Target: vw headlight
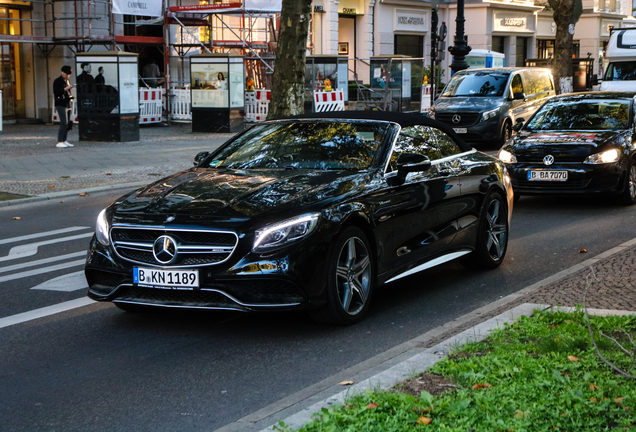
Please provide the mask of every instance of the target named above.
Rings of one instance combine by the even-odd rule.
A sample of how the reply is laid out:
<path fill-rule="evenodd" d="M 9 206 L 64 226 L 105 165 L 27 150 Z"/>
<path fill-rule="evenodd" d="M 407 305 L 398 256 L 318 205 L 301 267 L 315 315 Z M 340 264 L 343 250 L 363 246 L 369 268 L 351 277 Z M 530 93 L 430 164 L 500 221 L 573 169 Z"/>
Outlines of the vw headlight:
<path fill-rule="evenodd" d="M 107 246 L 110 244 L 109 231 L 109 226 L 106 214 L 107 209 L 103 209 L 99 214 L 97 218 L 96 227 L 96 238 L 102 245 Z"/>
<path fill-rule="evenodd" d="M 314 213 L 293 218 L 271 225 L 256 231 L 253 252 L 266 252 L 285 245 L 305 237 L 312 233 L 318 225 L 320 214 Z"/>
<path fill-rule="evenodd" d="M 595 164 L 612 163 L 618 161 L 620 154 L 617 149 L 611 149 L 606 151 L 588 156 L 584 162 L 584 163 L 589 164 Z"/>
<path fill-rule="evenodd" d="M 481 121 L 485 121 L 496 116 L 499 112 L 500 108 L 496 108 L 496 109 L 491 110 L 483 113 Z"/>
<path fill-rule="evenodd" d="M 507 163 L 515 163 L 518 161 L 517 160 L 516 156 L 512 153 L 506 150 L 500 150 L 498 156 L 498 157 L 502 162 Z"/>

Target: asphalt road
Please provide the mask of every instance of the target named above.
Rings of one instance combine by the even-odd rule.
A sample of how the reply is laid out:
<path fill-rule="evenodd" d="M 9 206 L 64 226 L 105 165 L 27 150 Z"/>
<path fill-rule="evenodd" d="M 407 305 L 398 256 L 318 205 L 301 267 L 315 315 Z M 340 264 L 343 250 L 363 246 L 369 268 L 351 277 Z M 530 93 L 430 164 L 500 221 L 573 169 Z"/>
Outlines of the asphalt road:
<path fill-rule="evenodd" d="M 315 325 L 301 313 L 255 315 L 224 312 L 127 314 L 109 304 L 94 304 L 31 320 L 33 310 L 82 298 L 86 292 L 78 275 L 97 213 L 115 197 L 113 193 L 0 208 L 0 430 L 5 431 L 213 431 L 447 322 L 624 242 L 632 237 L 636 207 L 623 207 L 602 199 L 524 198 L 515 206 L 508 254 L 502 267 L 492 271 L 470 271 L 453 262 L 382 287 L 375 294 L 369 316 L 362 323 L 346 328 Z M 10 326 L 7 320 L 23 312 L 24 322 Z"/>

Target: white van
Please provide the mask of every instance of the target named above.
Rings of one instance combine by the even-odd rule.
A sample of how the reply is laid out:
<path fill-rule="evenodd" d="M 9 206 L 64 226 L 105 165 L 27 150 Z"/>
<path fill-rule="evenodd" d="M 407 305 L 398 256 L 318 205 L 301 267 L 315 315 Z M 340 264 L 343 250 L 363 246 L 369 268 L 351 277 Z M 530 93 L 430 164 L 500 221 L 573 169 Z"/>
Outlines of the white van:
<path fill-rule="evenodd" d="M 625 28 L 623 29 L 616 29 L 612 31 L 606 50 L 604 60 L 604 72 L 603 80 L 600 86 L 600 91 L 636 91 L 636 28 Z"/>

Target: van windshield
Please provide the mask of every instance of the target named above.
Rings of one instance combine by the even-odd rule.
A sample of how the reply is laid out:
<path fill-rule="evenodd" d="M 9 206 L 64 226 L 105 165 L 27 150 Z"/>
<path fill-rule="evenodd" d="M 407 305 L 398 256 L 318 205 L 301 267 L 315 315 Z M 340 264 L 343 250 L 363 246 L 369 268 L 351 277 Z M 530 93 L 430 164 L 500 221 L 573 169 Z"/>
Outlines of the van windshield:
<path fill-rule="evenodd" d="M 617 81 L 632 80 L 636 80 L 636 61 L 624 61 L 620 62 L 612 62 L 608 65 L 604 79 L 604 80 L 609 81 Z"/>
<path fill-rule="evenodd" d="M 482 97 L 501 96 L 504 94 L 510 73 L 483 71 L 470 73 L 462 73 L 454 75 L 442 94 L 443 97 L 464 96 L 484 96 Z"/>

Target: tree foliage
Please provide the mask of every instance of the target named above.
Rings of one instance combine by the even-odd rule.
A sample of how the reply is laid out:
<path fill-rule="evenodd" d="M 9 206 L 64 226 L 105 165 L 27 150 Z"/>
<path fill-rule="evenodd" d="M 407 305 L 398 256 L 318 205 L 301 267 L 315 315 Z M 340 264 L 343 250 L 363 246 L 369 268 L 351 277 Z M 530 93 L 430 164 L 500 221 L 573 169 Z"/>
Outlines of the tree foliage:
<path fill-rule="evenodd" d="M 272 88 L 272 94 L 268 116 L 269 119 L 279 118 L 303 113 L 304 107 L 304 82 L 305 60 L 310 19 L 312 0 L 283 0 L 281 12 L 279 35 L 277 46 Z"/>

